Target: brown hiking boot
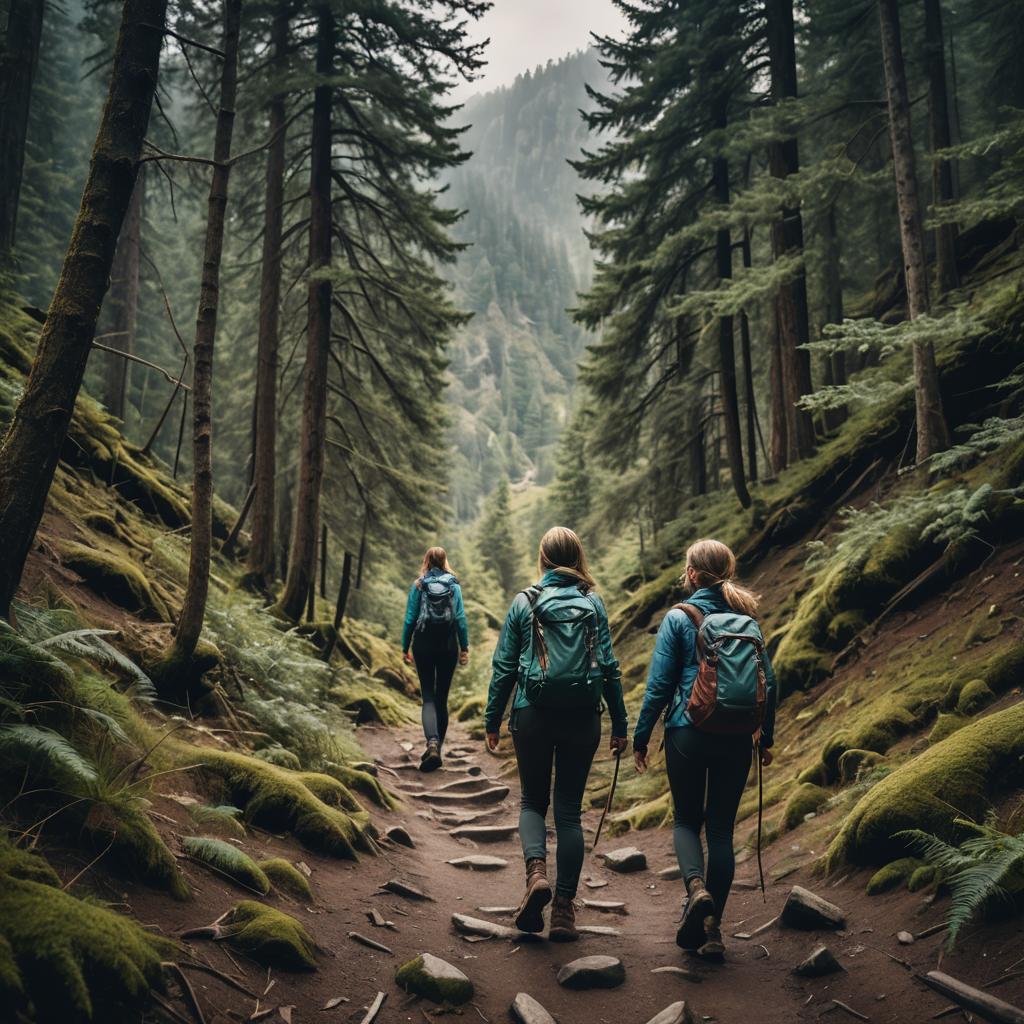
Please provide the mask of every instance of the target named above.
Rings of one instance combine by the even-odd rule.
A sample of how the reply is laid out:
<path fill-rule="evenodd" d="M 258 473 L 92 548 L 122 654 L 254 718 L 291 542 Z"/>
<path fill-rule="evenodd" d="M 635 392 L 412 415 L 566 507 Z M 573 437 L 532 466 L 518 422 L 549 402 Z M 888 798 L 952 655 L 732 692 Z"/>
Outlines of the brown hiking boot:
<path fill-rule="evenodd" d="M 436 770 L 442 766 L 442 760 L 440 752 L 440 743 L 436 740 L 428 741 L 426 749 L 421 757 L 420 771 L 425 772 L 431 772 Z"/>
<path fill-rule="evenodd" d="M 705 941 L 704 923 L 706 918 L 714 916 L 715 910 L 714 901 L 705 887 L 703 879 L 694 877 L 687 882 L 688 895 L 685 903 L 681 922 L 677 931 L 676 944 L 684 949 L 691 950 L 698 949 Z"/>
<path fill-rule="evenodd" d="M 711 959 L 720 959 L 724 956 L 725 948 L 722 938 L 719 922 L 716 916 L 710 915 L 704 918 L 703 924 L 705 936 L 704 942 L 697 950 L 699 956 Z"/>
<path fill-rule="evenodd" d="M 527 878 L 525 895 L 515 915 L 515 927 L 521 931 L 532 933 L 540 933 L 544 927 L 543 910 L 551 900 L 552 895 L 546 872 L 546 861 L 541 858 L 531 858 L 526 865 Z"/>
<path fill-rule="evenodd" d="M 576 941 L 579 937 L 575 922 L 575 910 L 573 900 L 567 897 L 556 895 L 553 899 L 548 939 L 552 941 L 559 942 L 567 942 Z"/>

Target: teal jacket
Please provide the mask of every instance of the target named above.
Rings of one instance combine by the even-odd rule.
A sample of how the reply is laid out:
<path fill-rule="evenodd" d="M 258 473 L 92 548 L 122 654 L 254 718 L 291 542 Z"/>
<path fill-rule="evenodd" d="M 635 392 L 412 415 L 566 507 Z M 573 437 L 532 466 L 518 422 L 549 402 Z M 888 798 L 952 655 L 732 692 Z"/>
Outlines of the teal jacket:
<path fill-rule="evenodd" d="M 422 577 L 413 583 L 409 591 L 403 628 L 402 643 L 403 653 L 407 653 L 412 643 L 416 624 L 419 616 L 421 595 L 420 580 L 450 575 L 439 569 L 432 568 Z M 468 627 L 464 607 L 461 588 L 452 575 L 452 601 L 454 618 L 458 634 L 460 649 L 466 652 L 469 648 Z"/>
<path fill-rule="evenodd" d="M 696 645 L 697 631 L 691 619 L 682 610 L 670 609 L 660 625 L 649 670 L 645 695 L 633 738 L 634 749 L 646 750 L 658 717 L 666 708 L 665 729 L 691 726 L 685 710 L 698 668 Z M 777 695 L 777 686 L 770 660 L 765 653 L 764 661 L 767 689 L 767 703 L 760 744 L 766 748 L 772 746 Z M 706 614 L 730 611 L 719 586 L 699 590 L 685 600 Z"/>
<path fill-rule="evenodd" d="M 524 593 L 519 593 L 513 601 L 506 618 L 492 661 L 492 673 L 485 716 L 485 727 L 487 732 L 498 732 L 511 694 L 517 683 L 521 659 L 528 657 L 531 639 L 532 612 L 529 600 Z M 604 677 L 603 699 L 610 712 L 613 736 L 627 736 L 628 722 L 622 691 L 620 666 L 613 653 L 606 610 L 600 598 L 595 593 L 592 597 L 598 618 L 597 661 Z M 570 591 L 576 591 L 575 581 L 568 577 L 549 570 L 540 581 L 540 587 L 555 587 Z M 530 705 L 521 687 L 517 689 L 513 709 L 519 709 Z"/>

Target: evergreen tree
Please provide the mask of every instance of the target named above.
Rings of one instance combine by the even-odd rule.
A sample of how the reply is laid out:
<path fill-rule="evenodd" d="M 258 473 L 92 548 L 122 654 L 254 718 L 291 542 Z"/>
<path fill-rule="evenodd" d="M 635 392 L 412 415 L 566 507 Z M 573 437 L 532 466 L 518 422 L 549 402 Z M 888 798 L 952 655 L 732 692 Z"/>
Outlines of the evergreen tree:
<path fill-rule="evenodd" d="M 510 598 L 519 588 L 521 582 L 522 548 L 514 523 L 511 508 L 511 492 L 507 478 L 503 478 L 486 501 L 483 516 L 480 522 L 478 544 L 483 565 L 496 576 L 506 598 Z"/>

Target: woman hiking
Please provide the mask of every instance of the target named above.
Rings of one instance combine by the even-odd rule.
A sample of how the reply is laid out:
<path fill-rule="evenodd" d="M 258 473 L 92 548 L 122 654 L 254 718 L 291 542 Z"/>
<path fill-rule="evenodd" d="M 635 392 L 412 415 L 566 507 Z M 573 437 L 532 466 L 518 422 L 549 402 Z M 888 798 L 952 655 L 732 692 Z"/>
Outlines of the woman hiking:
<path fill-rule="evenodd" d="M 468 631 L 461 590 L 443 547 L 435 546 L 426 551 L 419 576 L 412 584 L 408 595 L 402 640 L 403 656 L 406 663 L 414 662 L 420 684 L 422 703 L 422 722 L 426 743 L 419 767 L 422 772 L 432 772 L 443 764 L 441 753 L 448 725 L 448 693 L 457 662 L 463 666 L 468 662 L 469 648 Z"/>
<path fill-rule="evenodd" d="M 514 918 L 517 929 L 534 933 L 544 930 L 543 910 L 553 897 L 547 877 L 546 818 L 554 781 L 554 816 L 557 846 L 557 876 L 548 938 L 554 941 L 572 941 L 578 938 L 573 904 L 585 851 L 581 819 L 582 800 L 591 765 L 600 741 L 602 701 L 609 709 L 611 718 L 611 750 L 618 754 L 626 749 L 627 724 L 619 665 L 613 654 L 606 611 L 595 590 L 582 544 L 574 531 L 555 526 L 541 538 L 539 556 L 540 581 L 514 598 L 494 654 L 485 721 L 488 748 L 493 751 L 498 745 L 500 723 L 514 686 L 518 685 L 509 724 L 515 747 L 522 792 L 519 831 L 526 867 L 526 892 Z"/>
<path fill-rule="evenodd" d="M 720 924 L 734 875 L 733 836 L 737 811 L 755 751 L 764 767 L 771 763 L 776 695 L 775 680 L 755 616 L 760 598 L 734 582 L 736 557 L 725 544 L 705 538 L 688 549 L 682 583 L 690 594 L 685 604 L 672 607 L 661 622 L 649 671 L 645 696 L 633 738 L 635 765 L 640 774 L 648 768 L 648 744 L 658 716 L 666 709 L 664 740 L 667 772 L 674 806 L 674 846 L 687 893 L 676 941 L 680 947 L 716 959 L 724 954 Z M 707 844 L 706 870 L 700 835 L 703 826 Z"/>

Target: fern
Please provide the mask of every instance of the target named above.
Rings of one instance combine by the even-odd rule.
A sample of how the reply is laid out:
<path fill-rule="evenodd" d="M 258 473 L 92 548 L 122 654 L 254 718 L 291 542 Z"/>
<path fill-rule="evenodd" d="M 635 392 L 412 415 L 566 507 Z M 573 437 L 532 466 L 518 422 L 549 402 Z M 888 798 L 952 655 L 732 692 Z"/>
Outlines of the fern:
<path fill-rule="evenodd" d="M 29 724 L 7 724 L 0 726 L 0 763 L 19 765 L 30 765 L 38 769 L 57 784 L 75 794 L 91 791 L 98 780 L 98 773 L 94 764 L 80 753 L 66 738 L 51 729 Z"/>
<path fill-rule="evenodd" d="M 948 915 L 949 945 L 951 949 L 962 928 L 976 915 L 1002 902 L 1015 900 L 1024 893 L 1024 834 L 1008 835 L 991 825 L 980 825 L 957 818 L 956 825 L 976 833 L 958 846 L 953 846 L 935 836 L 920 830 L 910 830 L 897 833 L 897 837 L 906 839 L 914 845 L 926 861 L 937 868 L 951 892 L 951 903 Z"/>
<path fill-rule="evenodd" d="M 116 635 L 116 631 L 92 629 L 79 629 L 56 635 L 38 643 L 39 647 L 48 651 L 65 654 L 89 661 L 102 668 L 122 676 L 130 682 L 132 696 L 144 699 L 155 699 L 157 694 L 154 684 L 147 674 L 132 661 L 102 638 L 107 635 Z"/>
<path fill-rule="evenodd" d="M 182 840 L 183 849 L 188 856 L 224 874 L 248 888 L 264 895 L 270 892 L 270 881 L 261 868 L 244 852 L 231 844 L 219 839 L 204 837 L 187 837 Z"/>
<path fill-rule="evenodd" d="M 958 433 L 969 433 L 966 439 L 946 450 L 931 457 L 930 467 L 933 472 L 940 475 L 967 468 L 983 456 L 1004 446 L 1024 439 L 1024 416 L 1007 418 L 993 417 L 986 420 L 981 425 L 969 424 L 959 428 Z"/>
<path fill-rule="evenodd" d="M 220 828 L 239 837 L 244 837 L 246 833 L 245 828 L 241 820 L 243 813 L 242 809 L 229 805 L 212 806 L 208 805 L 196 805 L 191 808 L 191 815 L 196 824 Z"/>

